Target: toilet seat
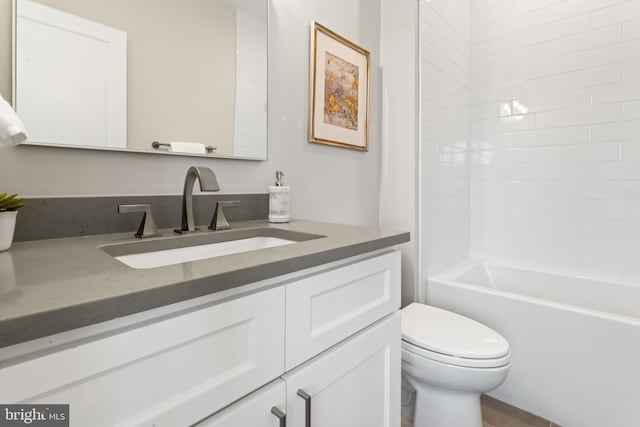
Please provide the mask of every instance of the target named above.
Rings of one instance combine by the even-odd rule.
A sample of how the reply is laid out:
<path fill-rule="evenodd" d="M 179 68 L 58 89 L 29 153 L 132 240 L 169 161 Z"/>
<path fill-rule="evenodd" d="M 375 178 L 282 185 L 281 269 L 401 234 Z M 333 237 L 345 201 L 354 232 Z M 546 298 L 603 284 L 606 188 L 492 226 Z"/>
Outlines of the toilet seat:
<path fill-rule="evenodd" d="M 414 345 L 402 339 L 401 346 L 402 349 L 418 356 L 438 362 L 460 367 L 473 368 L 496 368 L 508 365 L 511 360 L 511 353 L 496 358 L 480 359 L 464 358 L 456 357 L 424 349 Z"/>
<path fill-rule="evenodd" d="M 463 316 L 431 306 L 414 303 L 401 310 L 402 322 L 402 346 L 405 350 L 436 361 L 453 365 L 467 367 L 496 367 L 508 364 L 510 360 L 510 351 L 508 342 L 500 335 L 485 325 Z"/>

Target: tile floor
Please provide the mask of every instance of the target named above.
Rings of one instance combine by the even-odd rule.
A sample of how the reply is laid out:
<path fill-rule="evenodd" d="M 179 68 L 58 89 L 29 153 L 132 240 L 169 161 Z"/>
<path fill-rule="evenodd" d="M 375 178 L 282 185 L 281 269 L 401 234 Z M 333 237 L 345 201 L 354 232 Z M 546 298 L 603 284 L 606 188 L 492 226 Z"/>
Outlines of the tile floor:
<path fill-rule="evenodd" d="M 561 427 L 556 424 L 532 414 L 487 396 L 483 396 L 481 400 L 482 405 L 483 423 L 483 427 Z M 413 427 L 411 422 L 403 418 L 402 420 L 401 427 Z"/>

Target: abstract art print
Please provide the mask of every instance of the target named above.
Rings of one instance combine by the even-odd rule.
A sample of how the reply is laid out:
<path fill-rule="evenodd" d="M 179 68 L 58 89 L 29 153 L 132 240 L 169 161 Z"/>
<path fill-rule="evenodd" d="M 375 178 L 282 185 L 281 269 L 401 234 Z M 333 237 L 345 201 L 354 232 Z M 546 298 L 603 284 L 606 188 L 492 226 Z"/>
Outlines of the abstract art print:
<path fill-rule="evenodd" d="M 368 151 L 369 80 L 370 53 L 314 21 L 311 25 L 311 96 L 309 138 L 311 142 L 326 144 L 364 151 Z"/>

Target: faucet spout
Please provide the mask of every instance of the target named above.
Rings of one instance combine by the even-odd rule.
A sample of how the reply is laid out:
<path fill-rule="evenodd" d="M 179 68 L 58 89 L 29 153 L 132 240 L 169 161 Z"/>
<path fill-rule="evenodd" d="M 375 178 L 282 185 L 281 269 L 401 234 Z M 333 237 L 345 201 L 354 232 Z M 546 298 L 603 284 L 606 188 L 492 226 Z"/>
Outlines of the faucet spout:
<path fill-rule="evenodd" d="M 188 169 L 185 179 L 182 201 L 182 211 L 181 228 L 174 230 L 178 233 L 182 233 L 191 232 L 196 230 L 194 221 L 193 208 L 193 189 L 196 179 L 199 181 L 200 191 L 207 192 L 219 191 L 220 189 L 215 173 L 210 168 L 204 167 L 197 167 L 193 166 Z"/>
<path fill-rule="evenodd" d="M 186 180 L 190 178 L 191 182 L 191 188 L 194 184 L 193 180 L 198 179 L 200 186 L 200 191 L 210 192 L 219 191 L 220 189 L 215 173 L 209 168 L 205 167 L 197 167 L 193 166 L 188 169 L 187 174 L 185 181 L 185 187 L 187 184 Z"/>

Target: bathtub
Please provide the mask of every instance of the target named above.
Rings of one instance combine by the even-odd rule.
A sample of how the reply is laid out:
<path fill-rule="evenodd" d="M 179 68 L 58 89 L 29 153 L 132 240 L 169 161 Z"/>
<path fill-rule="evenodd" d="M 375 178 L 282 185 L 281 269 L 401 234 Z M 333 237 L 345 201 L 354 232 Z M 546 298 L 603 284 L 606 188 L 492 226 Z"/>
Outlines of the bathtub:
<path fill-rule="evenodd" d="M 453 311 L 482 322 L 502 334 L 510 343 L 512 351 L 512 369 L 505 383 L 490 394 L 496 398 L 567 427 L 640 427 L 640 287 L 621 285 L 577 277 L 559 275 L 471 259 L 428 279 L 426 298 L 429 304 Z"/>

